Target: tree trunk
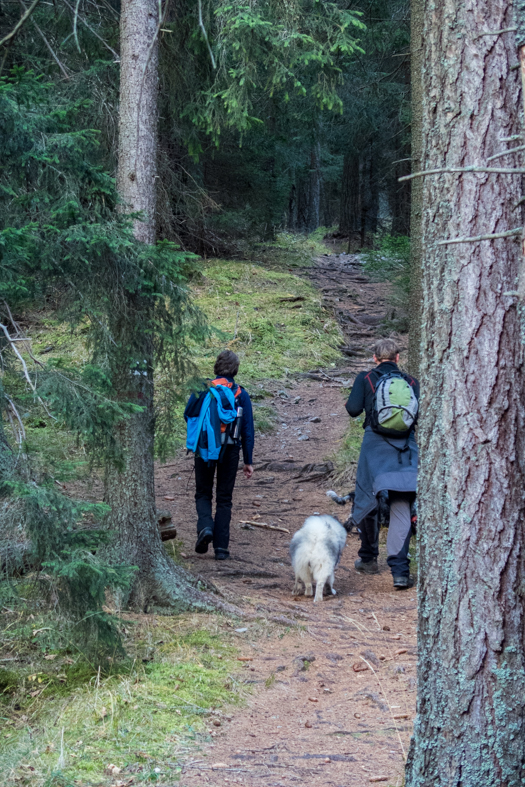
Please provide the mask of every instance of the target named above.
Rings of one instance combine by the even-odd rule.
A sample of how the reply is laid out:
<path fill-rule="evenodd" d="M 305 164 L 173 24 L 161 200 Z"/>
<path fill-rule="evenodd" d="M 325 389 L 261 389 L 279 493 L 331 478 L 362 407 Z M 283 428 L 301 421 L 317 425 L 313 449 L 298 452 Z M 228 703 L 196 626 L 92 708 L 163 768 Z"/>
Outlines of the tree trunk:
<path fill-rule="evenodd" d="M 320 207 L 321 185 L 321 180 L 320 143 L 316 142 L 311 149 L 310 158 L 309 188 L 308 207 L 307 229 L 310 233 L 320 226 Z"/>
<path fill-rule="evenodd" d="M 422 298 L 421 275 L 422 256 L 421 235 L 423 180 L 419 178 L 411 181 L 410 226 L 410 267 L 411 271 L 410 282 L 409 311 L 410 317 L 408 367 L 410 373 L 417 377 L 419 373 L 421 330 L 421 310 Z M 411 146 L 412 172 L 422 171 L 422 104 L 423 98 L 422 85 L 424 0 L 411 0 Z"/>
<path fill-rule="evenodd" d="M 149 331 L 151 306 L 148 300 L 139 295 L 128 293 L 124 318 L 116 313 L 112 329 L 118 345 L 127 349 L 127 357 L 113 368 L 115 387 L 121 399 L 135 401 L 143 407 L 143 411 L 120 422 L 115 434 L 116 443 L 122 454 L 122 464 L 108 467 L 106 475 L 105 501 L 112 507 L 109 520 L 114 539 L 112 550 L 115 561 L 136 566 L 137 571 L 128 604 L 142 610 L 151 605 L 187 607 L 191 604 L 205 606 L 205 598 L 202 593 L 190 587 L 188 575 L 168 558 L 162 546 L 155 509 L 154 464 L 153 354 Z M 157 145 L 158 35 L 159 12 L 157 0 L 123 0 L 121 7 L 121 62 L 119 132 L 118 189 L 126 211 L 143 213 L 142 220 L 134 220 L 134 233 L 137 240 L 147 244 L 155 243 L 155 214 Z"/>
<path fill-rule="evenodd" d="M 524 558 L 524 415 L 520 321 L 515 298 L 505 293 L 515 289 L 520 257 L 519 242 L 513 238 L 437 246 L 446 239 L 502 232 L 516 226 L 515 205 L 522 193 L 520 176 L 476 173 L 427 176 L 422 185 L 423 311 L 421 351 L 422 403 L 419 436 L 422 456 L 418 494 L 420 503 L 418 712 L 406 776 L 406 787 L 516 787 L 525 783 L 525 700 L 523 580 Z M 425 7 L 423 37 L 423 169 L 483 164 L 507 145 L 500 140 L 520 132 L 519 72 L 510 70 L 516 61 L 513 35 L 479 36 L 480 31 L 501 31 L 514 25 L 508 0 L 486 0 L 446 3 L 430 0 Z"/>
<path fill-rule="evenodd" d="M 339 229 L 341 233 L 350 237 L 360 231 L 360 217 L 361 213 L 360 194 L 360 174 L 359 159 L 357 155 L 347 153 L 344 157 L 343 168 L 341 192 L 340 213 L 340 224 Z"/>

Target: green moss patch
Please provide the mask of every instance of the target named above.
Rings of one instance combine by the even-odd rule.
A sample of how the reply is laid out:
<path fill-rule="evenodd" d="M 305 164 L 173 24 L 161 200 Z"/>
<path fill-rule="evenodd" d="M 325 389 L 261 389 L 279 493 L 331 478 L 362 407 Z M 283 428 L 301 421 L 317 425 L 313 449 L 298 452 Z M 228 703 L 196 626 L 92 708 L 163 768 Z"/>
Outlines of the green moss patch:
<path fill-rule="evenodd" d="M 210 740 L 215 721 L 224 722 L 222 708 L 240 702 L 241 695 L 234 672 L 235 651 L 228 643 L 228 633 L 221 631 L 222 621 L 217 617 L 144 618 L 129 618 L 124 623 L 130 660 L 114 670 L 100 669 L 59 654 L 49 654 L 30 666 L 4 676 L 4 688 L 10 687 L 8 699 L 4 693 L 0 734 L 0 783 L 30 784 L 34 787 L 56 784 L 109 785 L 132 774 L 139 780 L 175 781 L 179 768 L 176 761 L 189 745 Z"/>
<path fill-rule="evenodd" d="M 304 371 L 333 362 L 341 358 L 337 346 L 342 340 L 341 332 L 333 317 L 322 305 L 320 297 L 311 285 L 303 279 L 288 272 L 267 269 L 261 266 L 243 262 L 214 260 L 207 263 L 203 270 L 203 278 L 195 293 L 197 303 L 204 312 L 215 331 L 204 347 L 195 348 L 198 367 L 203 376 L 210 376 L 217 353 L 226 347 L 234 350 L 241 359 L 240 380 L 257 381 L 267 379 L 281 380 L 289 374 Z"/>

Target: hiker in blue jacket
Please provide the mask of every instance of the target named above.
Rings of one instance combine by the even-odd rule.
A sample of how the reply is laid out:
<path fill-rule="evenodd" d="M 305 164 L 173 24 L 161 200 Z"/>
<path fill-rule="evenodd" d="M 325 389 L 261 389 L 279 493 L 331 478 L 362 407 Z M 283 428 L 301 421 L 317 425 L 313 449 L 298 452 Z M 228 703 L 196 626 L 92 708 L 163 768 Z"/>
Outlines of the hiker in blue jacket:
<path fill-rule="evenodd" d="M 234 379 L 239 369 L 239 358 L 234 352 L 227 350 L 219 353 L 214 366 L 215 379 L 209 384 L 229 387 L 235 398 L 235 408 L 242 408 L 239 437 L 234 437 L 225 429 L 222 437 L 222 445 L 218 461 L 207 462 L 197 453 L 195 457 L 195 472 L 196 488 L 195 499 L 198 518 L 195 551 L 200 554 L 207 553 L 209 544 L 212 540 L 216 560 L 224 560 L 230 557 L 228 549 L 229 543 L 233 491 L 239 464 L 240 451 L 242 447 L 244 465 L 243 470 L 244 476 L 249 480 L 253 474 L 254 425 L 251 400 L 246 390 L 237 384 Z M 193 417 L 199 402 L 199 397 L 192 394 L 187 404 L 184 415 L 186 421 Z M 216 507 L 215 518 L 212 515 L 213 484 L 216 469 L 217 470 L 216 491 Z"/>
<path fill-rule="evenodd" d="M 388 493 L 390 508 L 390 521 L 387 542 L 387 561 L 392 573 L 395 588 L 401 590 L 413 587 L 414 581 L 410 575 L 408 553 L 411 534 L 411 503 L 415 498 L 417 481 L 418 451 L 413 427 L 408 437 L 403 439 L 387 437 L 373 430 L 374 395 L 382 375 L 402 374 L 398 367 L 399 351 L 394 340 L 387 338 L 378 341 L 374 349 L 375 368 L 367 372 L 362 372 L 357 376 L 346 404 L 346 408 L 350 416 L 355 417 L 365 411 L 364 434 L 356 476 L 355 502 L 352 517 L 360 532 L 361 544 L 355 566 L 360 573 L 375 574 L 379 571 L 377 563 L 379 530 L 377 522 L 378 494 Z M 408 375 L 403 376 L 419 401 L 419 381 Z"/>

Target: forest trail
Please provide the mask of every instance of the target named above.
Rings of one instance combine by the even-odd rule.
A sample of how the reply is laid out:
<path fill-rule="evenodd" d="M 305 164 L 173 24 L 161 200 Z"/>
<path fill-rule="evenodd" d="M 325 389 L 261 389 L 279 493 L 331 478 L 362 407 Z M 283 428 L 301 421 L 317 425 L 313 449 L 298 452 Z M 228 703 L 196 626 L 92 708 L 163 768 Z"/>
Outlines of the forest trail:
<path fill-rule="evenodd" d="M 355 254 L 321 257 L 315 266 L 304 272 L 322 292 L 327 306 L 334 308 L 342 326 L 351 356 L 342 368 L 317 370 L 275 390 L 272 402 L 279 416 L 276 432 L 256 439 L 254 477 L 248 482 L 240 473 L 235 490 L 229 561 L 216 563 L 211 552 L 200 557 L 194 553 L 195 529 L 193 459 L 185 456 L 157 470 L 157 508 L 171 509 L 188 568 L 216 584 L 226 597 L 249 610 L 298 623 L 298 627 L 274 627 L 263 637 L 255 623 L 243 623 L 236 629 L 239 649 L 246 660 L 239 664 L 244 682 L 254 687 L 245 708 L 224 713 L 217 727 L 209 727 L 214 741 L 186 759 L 180 783 L 186 787 L 233 784 L 281 786 L 304 782 L 314 787 L 363 787 L 372 783 L 401 786 L 415 708 L 416 638 L 416 591 L 394 592 L 382 544 L 378 576 L 364 577 L 354 570 L 359 537 L 350 534 L 336 577 L 337 595 L 315 606 L 310 598 L 292 596 L 293 576 L 288 553 L 289 539 L 309 515 L 317 511 L 346 517 L 350 510 L 339 508 L 325 496 L 330 485 L 331 459 L 344 435 L 348 424 L 341 387 L 350 384 L 359 370 L 370 367 L 370 347 L 377 335 L 376 326 L 385 310 L 385 287 L 368 281 Z M 249 521 L 287 528 L 290 534 L 240 524 Z M 341 494 L 353 488 L 354 464 L 344 485 L 335 485 Z"/>

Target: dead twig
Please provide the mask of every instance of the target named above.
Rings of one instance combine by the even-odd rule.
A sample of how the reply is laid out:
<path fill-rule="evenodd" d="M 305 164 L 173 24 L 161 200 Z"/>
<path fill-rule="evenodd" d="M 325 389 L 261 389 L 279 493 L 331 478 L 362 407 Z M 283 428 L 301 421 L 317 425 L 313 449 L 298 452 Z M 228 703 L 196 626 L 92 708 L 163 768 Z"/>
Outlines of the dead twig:
<path fill-rule="evenodd" d="M 25 8 L 23 5 L 24 12 L 20 19 L 11 32 L 6 35 L 0 42 L 0 46 L 4 45 L 11 41 L 17 34 L 23 25 L 31 15 L 38 4 L 39 0 L 33 0 L 33 2 L 29 8 Z"/>
<path fill-rule="evenodd" d="M 510 32 L 517 32 L 517 27 L 513 26 L 515 27 L 511 27 L 494 31 L 486 31 L 479 34 L 472 39 L 474 41 L 482 37 L 489 36 L 498 36 Z"/>
<path fill-rule="evenodd" d="M 517 147 L 502 151 L 488 158 L 486 162 L 489 162 L 506 155 L 518 152 L 525 150 L 525 144 Z"/>
<path fill-rule="evenodd" d="M 525 168 L 496 168 L 476 166 L 470 166 L 468 167 L 449 167 L 426 170 L 414 173 L 398 178 L 398 182 L 402 182 L 429 175 L 449 173 L 449 174 L 462 173 L 477 173 L 500 174 L 525 174 Z"/>
<path fill-rule="evenodd" d="M 277 531 L 281 532 L 290 533 L 289 529 L 282 527 L 266 524 L 268 523 L 262 523 L 254 521 L 247 520 L 243 520 L 238 523 L 242 525 L 246 524 L 263 529 Z"/>
<path fill-rule="evenodd" d="M 470 237 L 461 237 L 440 241 L 435 245 L 439 246 L 473 242 L 505 238 L 514 236 L 521 235 L 522 231 L 522 227 L 519 227 L 503 232 Z"/>

